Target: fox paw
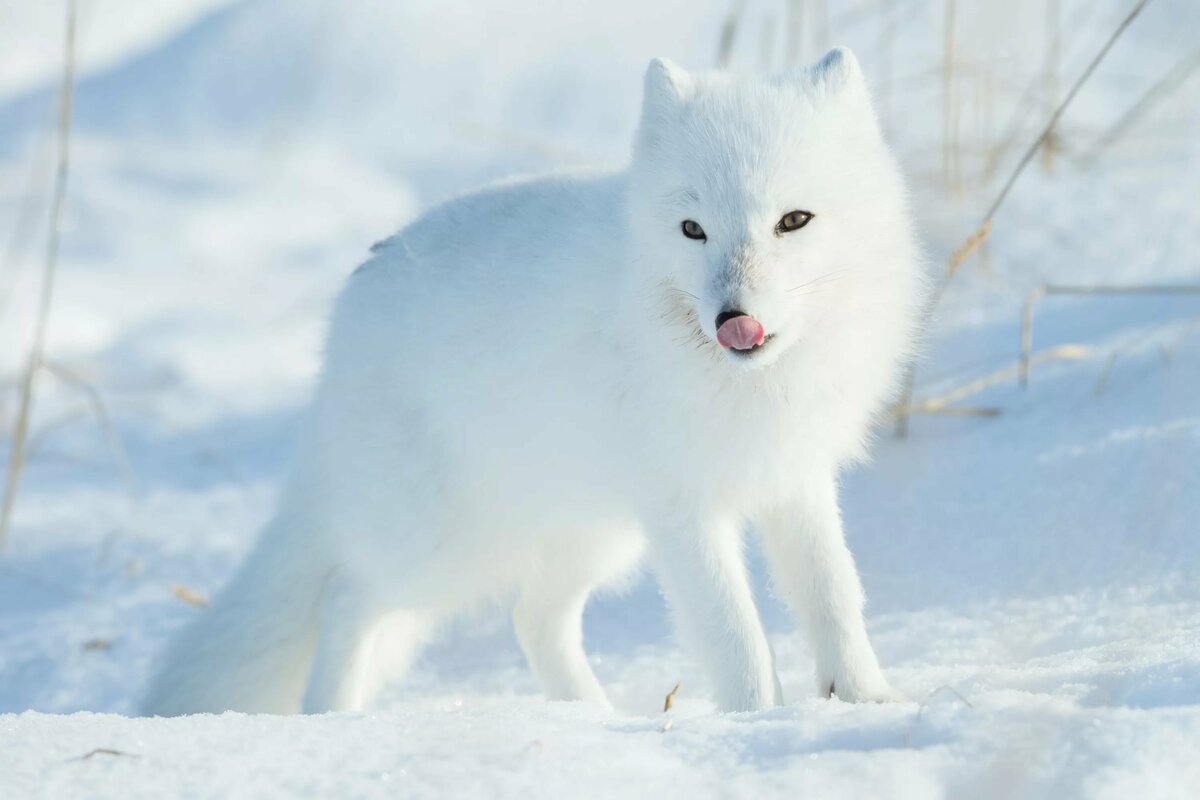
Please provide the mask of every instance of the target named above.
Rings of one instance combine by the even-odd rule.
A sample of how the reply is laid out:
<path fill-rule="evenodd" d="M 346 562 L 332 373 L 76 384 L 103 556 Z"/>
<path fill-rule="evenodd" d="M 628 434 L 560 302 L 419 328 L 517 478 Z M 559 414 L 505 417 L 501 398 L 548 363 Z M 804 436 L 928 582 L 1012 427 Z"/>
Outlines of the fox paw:
<path fill-rule="evenodd" d="M 901 692 L 895 689 L 883 678 L 879 677 L 875 680 L 867 682 L 833 679 L 821 682 L 821 689 L 824 697 L 828 699 L 834 697 L 845 702 L 858 703 L 878 703 L 905 702 L 909 699 Z"/>

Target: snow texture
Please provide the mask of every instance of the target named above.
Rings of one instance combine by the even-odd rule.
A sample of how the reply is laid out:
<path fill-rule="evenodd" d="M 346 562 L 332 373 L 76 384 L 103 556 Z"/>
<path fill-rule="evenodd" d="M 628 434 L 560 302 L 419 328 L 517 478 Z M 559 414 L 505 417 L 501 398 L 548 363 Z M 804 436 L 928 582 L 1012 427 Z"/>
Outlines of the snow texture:
<path fill-rule="evenodd" d="M 706 687 L 672 641 L 661 598 L 648 579 L 595 601 L 586 612 L 586 646 L 617 711 L 541 700 L 503 613 L 489 608 L 445 634 L 372 713 L 311 717 L 128 718 L 170 634 L 203 609 L 179 600 L 174 585 L 210 596 L 231 573 L 269 512 L 314 371 L 329 298 L 371 245 L 431 203 L 499 176 L 626 157 L 646 61 L 665 54 L 694 69 L 712 64 L 728 2 L 494 3 L 470 11 L 440 2 L 177 2 L 85 4 L 74 157 L 48 358 L 99 392 L 129 457 L 125 474 L 82 391 L 51 373 L 41 375 L 29 462 L 0 578 L 0 797 L 197 797 L 688 796 L 1182 798 L 1200 796 L 1200 296 L 1047 297 L 1037 305 L 1036 348 L 1083 343 L 1086 357 L 1035 366 L 1028 390 L 1007 380 L 963 402 L 1001 410 L 997 417 L 918 416 L 902 442 L 882 427 L 873 462 L 844 479 L 845 522 L 867 591 L 870 633 L 888 676 L 913 702 L 857 706 L 811 696 L 812 657 L 770 589 L 753 543 L 749 555 L 788 706 L 759 714 L 716 715 Z M 939 309 L 918 374 L 918 396 L 933 396 L 1015 362 L 1021 300 L 1039 283 L 1200 283 L 1198 82 L 1195 76 L 1143 116 L 1089 167 L 1086 150 L 1161 76 L 1195 49 L 1200 9 L 1184 0 L 1150 4 L 1063 120 L 1053 172 L 1035 162 L 998 215 L 986 255 L 966 264 Z M 45 227 L 60 19 L 37 4 L 39 11 L 5 17 L 0 93 L 0 419 L 7 432 L 16 409 L 12 384 L 30 340 Z M 1010 148 L 989 188 L 948 194 L 941 185 L 941 3 L 862 3 L 863 14 L 827 3 L 829 38 L 856 48 L 915 192 L 914 206 L 935 265 L 972 229 L 1021 147 Z M 1043 3 L 960 6 L 960 51 L 995 66 L 993 141 L 1042 67 Z M 1129 4 L 1065 2 L 1060 86 L 1081 72 Z M 783 62 L 785 4 L 748 3 L 732 60 L 746 70 Z M 985 126 L 984 87 L 960 75 L 965 176 L 984 166 L 970 142 Z M 1016 116 L 1015 142 L 1029 142 L 1048 111 L 1038 100 Z M 810 59 L 827 43 L 816 11 L 800 39 Z M 898 9 L 893 52 L 886 52 L 879 6 Z M 663 696 L 681 681 L 674 710 L 662 712 Z"/>

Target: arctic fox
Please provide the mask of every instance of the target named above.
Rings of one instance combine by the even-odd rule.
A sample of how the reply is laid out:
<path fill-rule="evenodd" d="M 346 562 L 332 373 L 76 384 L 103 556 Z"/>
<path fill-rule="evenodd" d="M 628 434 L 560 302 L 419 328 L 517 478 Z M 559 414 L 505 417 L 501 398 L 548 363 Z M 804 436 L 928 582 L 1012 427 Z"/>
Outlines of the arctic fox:
<path fill-rule="evenodd" d="M 913 345 L 925 286 L 902 179 L 878 128 L 860 69 L 851 52 L 838 48 L 810 67 L 767 80 L 687 72 L 663 59 L 650 63 L 630 167 L 614 173 L 562 175 L 500 185 L 445 203 L 381 244 L 348 281 L 334 310 L 324 367 L 291 480 L 248 562 L 214 604 L 171 648 L 144 708 L 159 715 L 232 710 L 281 713 L 360 709 L 369 701 L 367 664 L 384 616 L 392 648 L 412 658 L 436 626 L 481 603 L 516 596 L 513 624 L 532 670 L 548 698 L 608 703 L 582 649 L 582 613 L 590 593 L 647 562 L 657 576 L 683 643 L 704 667 L 721 710 L 759 710 L 784 702 L 743 559 L 742 536 L 750 528 L 760 536 L 778 594 L 793 608 L 816 653 L 816 692 L 853 702 L 894 699 L 865 631 L 862 587 L 844 540 L 836 492 L 839 469 L 863 456 L 868 433 Z"/>

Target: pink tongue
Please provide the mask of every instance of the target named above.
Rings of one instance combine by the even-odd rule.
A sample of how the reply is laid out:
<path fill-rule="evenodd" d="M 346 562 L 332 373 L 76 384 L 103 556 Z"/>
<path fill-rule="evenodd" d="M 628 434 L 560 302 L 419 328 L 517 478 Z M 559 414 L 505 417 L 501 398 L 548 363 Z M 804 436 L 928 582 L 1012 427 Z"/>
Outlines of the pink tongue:
<path fill-rule="evenodd" d="M 764 328 L 760 322 L 748 316 L 740 316 L 729 319 L 721 325 L 717 332 L 717 340 L 721 346 L 741 350 L 748 350 L 763 343 L 765 336 Z"/>

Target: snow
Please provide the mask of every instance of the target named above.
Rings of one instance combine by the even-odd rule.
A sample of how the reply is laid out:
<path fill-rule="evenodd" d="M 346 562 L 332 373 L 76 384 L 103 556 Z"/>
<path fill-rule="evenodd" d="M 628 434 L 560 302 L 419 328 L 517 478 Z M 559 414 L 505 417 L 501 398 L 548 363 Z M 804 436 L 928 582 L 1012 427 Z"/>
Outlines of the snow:
<path fill-rule="evenodd" d="M 755 715 L 716 715 L 696 668 L 674 645 L 660 597 L 649 579 L 593 601 L 585 621 L 588 649 L 617 711 L 542 701 L 499 609 L 455 625 L 368 714 L 284 718 L 231 715 L 164 720 L 128 717 L 168 636 L 201 609 L 178 600 L 173 585 L 210 595 L 230 574 L 270 510 L 318 356 L 328 299 L 371 244 L 435 201 L 498 176 L 623 158 L 646 60 L 662 53 L 695 68 L 711 64 L 729 3 L 485 4 L 468 14 L 446 3 L 174 2 L 85 4 L 73 169 L 48 357 L 100 393 L 131 463 L 126 480 L 82 392 L 60 377 L 42 374 L 28 468 L 0 573 L 0 797 L 528 796 L 1193 797 L 1200 793 L 1200 536 L 1200 296 L 1047 297 L 1037 305 L 1036 350 L 1072 342 L 1090 348 L 1084 358 L 1036 365 L 1026 391 L 1007 380 L 963 402 L 1000 410 L 998 417 L 916 417 L 905 441 L 881 429 L 874 460 L 845 478 L 845 520 L 870 599 L 869 624 L 883 665 L 912 703 L 860 707 L 813 697 L 810 656 L 750 554 L 789 706 Z M 985 259 L 970 259 L 940 307 L 918 375 L 918 396 L 932 396 L 1015 363 L 1022 299 L 1039 283 L 1197 283 L 1200 82 L 1193 78 L 1088 168 L 1076 158 L 1158 78 L 1193 50 L 1200 10 L 1184 0 L 1159 0 L 1130 29 L 1061 125 L 1063 149 L 1051 174 L 1035 162 L 1000 212 Z M 14 378 L 29 343 L 44 229 L 60 19 L 49 4 L 4 4 L 0 87 L 0 424 L 11 429 Z M 890 84 L 875 3 L 865 12 L 832 10 L 827 27 L 859 52 L 907 171 L 934 265 L 970 231 L 1021 147 L 1012 148 L 989 187 L 948 194 L 941 186 L 940 3 L 901 3 Z M 961 78 L 964 142 L 999 130 L 1042 64 L 1040 2 L 962 10 L 960 51 L 996 66 L 992 113 L 972 72 Z M 1127 4 L 1066 2 L 1061 84 L 1078 74 Z M 783 26 L 784 6 L 763 1 L 747 5 L 734 64 L 781 63 L 782 31 L 765 57 L 758 42 Z M 963 174 L 974 175 L 983 159 L 965 145 Z M 821 27 L 814 15 L 803 39 L 811 56 Z M 1035 136 L 1039 113 L 1031 112 L 1016 141 Z M 663 696 L 681 681 L 675 709 L 662 713 Z"/>

